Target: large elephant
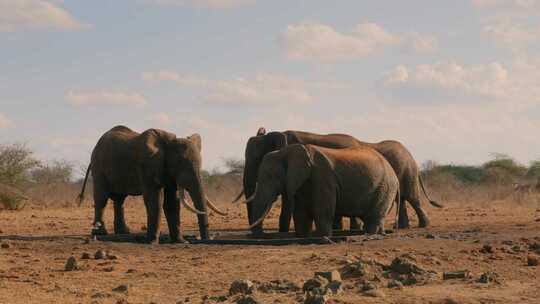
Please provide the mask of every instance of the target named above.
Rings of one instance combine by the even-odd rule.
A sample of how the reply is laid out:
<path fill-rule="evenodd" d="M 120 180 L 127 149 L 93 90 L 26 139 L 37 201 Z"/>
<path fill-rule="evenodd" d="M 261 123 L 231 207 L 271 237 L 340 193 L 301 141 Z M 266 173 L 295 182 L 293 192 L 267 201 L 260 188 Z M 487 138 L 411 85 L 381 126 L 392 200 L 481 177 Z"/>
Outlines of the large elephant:
<path fill-rule="evenodd" d="M 366 146 L 375 149 L 386 158 L 394 170 L 400 182 L 400 211 L 398 223 L 399 228 L 409 228 L 409 222 L 405 202 L 409 202 L 414 209 L 418 217 L 420 227 L 428 227 L 429 219 L 420 202 L 420 192 L 422 191 L 430 203 L 437 207 L 443 207 L 435 201 L 429 199 L 420 176 L 418 167 L 416 162 L 408 150 L 400 142 L 388 140 L 376 143 L 362 142 L 351 136 L 342 134 L 333 134 L 323 135 L 301 131 L 267 132 L 264 128 L 260 128 L 255 136 L 248 140 L 245 151 L 245 164 L 243 180 L 243 193 L 247 199 L 253 194 L 255 189 L 257 172 L 264 155 L 272 151 L 278 150 L 290 144 L 310 144 L 330 148 L 342 148 Z M 288 232 L 291 215 L 286 208 L 283 208 L 280 217 L 279 229 L 283 232 Z M 247 208 L 249 223 L 253 223 L 252 209 L 249 204 Z M 282 197 L 283 204 L 287 205 L 287 198 L 285 193 Z M 336 228 L 340 228 L 341 219 L 337 218 Z M 241 197 L 242 191 L 237 198 Z"/>
<path fill-rule="evenodd" d="M 199 135 L 195 134 L 187 138 L 177 138 L 175 134 L 156 129 L 151 129 L 139 134 L 124 126 L 116 126 L 104 134 L 99 140 L 92 153 L 91 162 L 87 170 L 80 198 L 83 198 L 86 182 L 90 170 L 92 175 L 95 216 L 93 234 L 107 234 L 103 219 L 103 212 L 109 198 L 114 201 L 114 230 L 116 234 L 130 233 L 125 221 L 123 202 L 128 195 L 137 196 L 142 194 L 147 213 L 147 242 L 154 243 L 158 241 L 160 221 L 160 209 L 162 205 L 167 220 L 170 236 L 172 242 L 183 241 L 180 222 L 179 192 L 183 203 L 184 188 L 188 191 L 197 209 L 200 234 L 202 239 L 208 239 L 208 218 L 206 212 L 206 205 L 213 209 L 217 209 L 207 198 L 201 182 L 201 139 Z M 161 200 L 162 188 L 164 193 L 163 204 Z"/>
<path fill-rule="evenodd" d="M 399 181 L 392 168 L 385 158 L 375 150 L 366 146 L 340 149 L 325 148 L 312 145 L 292 144 L 278 151 L 271 152 L 264 156 L 258 171 L 256 191 L 246 202 L 251 206 L 255 221 L 250 226 L 253 233 L 258 233 L 262 228 L 262 222 L 267 215 L 278 195 L 287 192 L 289 207 L 294 217 L 294 225 L 297 236 L 304 237 L 308 235 L 314 221 L 318 236 L 332 236 L 334 217 L 339 216 L 360 217 L 364 222 L 364 229 L 367 234 L 384 233 L 384 220 L 394 201 L 399 199 Z"/>

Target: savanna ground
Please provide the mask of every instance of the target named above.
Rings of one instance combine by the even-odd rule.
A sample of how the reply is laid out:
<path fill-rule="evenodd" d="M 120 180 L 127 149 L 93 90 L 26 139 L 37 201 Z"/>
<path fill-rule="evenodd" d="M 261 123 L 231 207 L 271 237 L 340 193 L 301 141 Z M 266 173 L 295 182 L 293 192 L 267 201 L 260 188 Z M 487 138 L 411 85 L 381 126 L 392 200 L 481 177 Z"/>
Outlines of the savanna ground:
<path fill-rule="evenodd" d="M 459 303 L 537 303 L 540 296 L 540 266 L 527 266 L 527 258 L 536 256 L 534 243 L 540 244 L 540 216 L 534 195 L 517 202 L 510 196 L 498 199 L 487 192 L 465 188 L 459 190 L 459 196 L 450 197 L 441 189 L 432 192 L 447 206 L 443 210 L 426 206 L 432 221 L 432 226 L 426 229 L 415 228 L 394 232 L 382 238 L 350 237 L 347 242 L 328 245 L 257 246 L 160 244 L 150 245 L 131 243 L 88 241 L 93 215 L 92 201 L 88 198 L 81 208 L 75 207 L 67 201 L 44 204 L 49 199 L 69 190 L 56 190 L 51 193 L 34 193 L 37 201 L 18 211 L 0 210 L 0 243 L 4 244 L 0 250 L 0 303 L 203 303 L 205 297 L 227 296 L 231 282 L 237 279 L 247 279 L 256 283 L 256 287 L 277 279 L 295 282 L 299 287 L 317 271 L 339 270 L 352 260 L 369 258 L 388 265 L 394 258 L 408 253 L 420 268 L 436 272 L 432 280 L 425 284 L 415 284 L 398 289 L 381 286 L 378 297 L 367 296 L 357 288 L 358 278 L 343 278 L 343 293 L 330 297 L 329 303 Z M 223 217 L 211 213 L 210 226 L 213 233 L 225 233 L 229 229 L 246 229 L 245 206 L 226 203 L 234 193 L 210 193 L 230 215 Z M 141 199 L 131 198 L 126 203 L 127 222 L 133 232 L 142 232 L 147 221 Z M 301 291 L 277 292 L 273 293 L 256 290 L 253 297 L 261 303 L 303 303 Z M 182 222 L 186 235 L 196 231 L 196 216 L 183 210 Z M 442 280 L 443 272 L 466 270 L 472 271 L 472 279 Z M 498 273 L 500 282 L 484 283 L 476 282 L 481 274 L 489 271 Z M 275 207 L 265 223 L 265 228 L 277 228 L 279 208 Z M 80 270 L 65 272 L 64 267 L 70 255 L 77 259 Z M 108 251 L 118 259 L 94 259 L 94 253 L 99 250 Z M 106 226 L 112 231 L 112 204 L 106 209 Z M 112 291 L 120 285 L 127 285 L 127 291 Z M 416 218 L 410 209 L 412 226 L 416 226 Z M 89 253 L 92 259 L 81 259 L 82 253 Z M 394 219 L 391 215 L 386 222 L 389 228 Z M 162 216 L 162 231 L 166 233 L 166 224 Z M 227 297 L 226 304 L 235 301 L 235 297 Z M 206 303 L 216 303 L 207 298 Z"/>

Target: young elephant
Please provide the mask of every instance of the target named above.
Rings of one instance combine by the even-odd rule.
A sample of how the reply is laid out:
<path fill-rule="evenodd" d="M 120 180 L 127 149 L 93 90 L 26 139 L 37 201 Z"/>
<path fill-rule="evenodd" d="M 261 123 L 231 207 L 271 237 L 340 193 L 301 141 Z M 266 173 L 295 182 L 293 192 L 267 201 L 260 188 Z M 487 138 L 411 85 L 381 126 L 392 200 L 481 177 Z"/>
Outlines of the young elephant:
<path fill-rule="evenodd" d="M 399 200 L 399 183 L 393 169 L 383 156 L 370 147 L 360 147 L 341 149 L 326 148 L 310 145 L 295 144 L 267 154 L 263 159 L 258 174 L 256 192 L 246 202 L 252 204 L 255 221 L 250 227 L 255 234 L 262 229 L 262 222 L 280 193 L 287 193 L 294 220 L 295 231 L 298 236 L 308 236 L 314 220 L 318 236 L 331 236 L 334 216 L 351 216 L 363 218 L 366 234 L 384 233 L 384 220 L 395 199 Z"/>

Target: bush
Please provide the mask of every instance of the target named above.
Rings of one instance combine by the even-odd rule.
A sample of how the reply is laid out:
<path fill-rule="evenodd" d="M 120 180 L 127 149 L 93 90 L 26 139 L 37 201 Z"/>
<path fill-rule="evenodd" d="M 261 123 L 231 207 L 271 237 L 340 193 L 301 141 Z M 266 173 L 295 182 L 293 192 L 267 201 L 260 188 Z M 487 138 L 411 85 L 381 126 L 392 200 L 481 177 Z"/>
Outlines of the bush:
<path fill-rule="evenodd" d="M 15 188 L 4 184 L 0 184 L 0 204 L 5 208 L 9 210 L 17 210 L 23 208 L 27 199 L 27 198 L 22 192 Z"/>
<path fill-rule="evenodd" d="M 20 189 L 21 188 L 27 187 L 30 182 L 30 171 L 39 166 L 40 162 L 33 157 L 33 152 L 24 144 L 13 144 L 11 145 L 0 145 L 0 183 L 12 186 Z"/>
<path fill-rule="evenodd" d="M 57 160 L 52 162 L 48 164 L 42 165 L 32 171 L 31 174 L 32 179 L 35 183 L 48 185 L 55 183 L 70 183 L 72 180 L 74 172 L 74 165 L 66 160 Z"/>

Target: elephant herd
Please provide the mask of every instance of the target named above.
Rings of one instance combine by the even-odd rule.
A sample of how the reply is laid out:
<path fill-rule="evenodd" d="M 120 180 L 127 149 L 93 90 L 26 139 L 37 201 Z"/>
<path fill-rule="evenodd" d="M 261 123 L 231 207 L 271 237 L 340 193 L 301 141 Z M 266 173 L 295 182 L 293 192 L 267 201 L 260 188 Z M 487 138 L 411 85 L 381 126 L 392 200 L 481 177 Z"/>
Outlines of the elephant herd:
<path fill-rule="evenodd" d="M 424 195 L 431 204 L 437 207 L 443 207 L 428 197 L 416 163 L 409 151 L 398 141 L 384 141 L 377 143 L 366 143 L 346 134 L 334 134 L 322 135 L 300 131 L 268 132 L 261 127 L 255 136 L 249 138 L 245 151 L 245 162 L 243 178 L 243 189 L 235 201 L 244 196 L 250 228 L 253 235 L 261 235 L 263 231 L 262 223 L 280 194 L 282 203 L 279 225 L 279 232 L 288 232 L 292 216 L 295 232 L 299 236 L 310 235 L 314 223 L 317 236 L 331 236 L 333 229 L 342 229 L 342 217 L 350 217 L 351 229 L 361 229 L 357 219 L 362 220 L 365 233 L 384 233 L 384 221 L 393 204 L 397 202 L 398 228 L 408 228 L 409 223 L 405 202 L 409 203 L 417 214 L 420 227 L 428 227 L 429 219 L 421 204 L 420 196 Z M 142 195 L 147 213 L 147 243 L 158 242 L 161 208 L 163 208 L 172 242 L 183 242 L 180 220 L 180 202 L 189 210 L 197 214 L 201 239 L 209 238 L 207 207 L 222 215 L 227 214 L 218 209 L 206 196 L 201 176 L 201 138 L 197 133 L 183 139 L 163 130 L 151 129 L 139 134 L 124 126 L 116 126 L 103 135 L 94 148 L 80 195 L 82 201 L 89 172 L 92 174 L 94 204 L 94 227 L 91 234 L 98 235 L 108 234 L 103 219 L 103 212 L 109 198 L 114 202 L 114 233 L 119 234 L 130 233 L 125 221 L 123 202 L 128 195 Z M 195 205 L 190 207 L 185 198 L 185 190 Z"/>

